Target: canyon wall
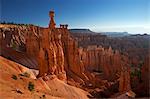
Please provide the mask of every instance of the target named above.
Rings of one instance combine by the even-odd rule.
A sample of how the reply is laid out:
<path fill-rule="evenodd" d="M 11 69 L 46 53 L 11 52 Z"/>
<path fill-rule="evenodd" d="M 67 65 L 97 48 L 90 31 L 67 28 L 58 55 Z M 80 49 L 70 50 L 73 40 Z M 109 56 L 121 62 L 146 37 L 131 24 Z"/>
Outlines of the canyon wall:
<path fill-rule="evenodd" d="M 83 47 L 79 47 L 78 42 L 75 38 L 71 36 L 66 24 L 64 25 L 61 24 L 59 28 L 54 25 L 56 25 L 54 19 L 54 12 L 50 10 L 49 16 L 50 14 L 50 18 L 49 27 L 45 28 L 31 25 L 25 26 L 13 26 L 9 27 L 6 29 L 3 28 L 1 32 L 2 33 L 1 38 L 2 44 L 1 44 L 3 49 L 1 53 L 4 56 L 11 59 L 23 64 L 33 67 L 39 70 L 39 73 L 37 77 L 44 77 L 45 80 L 48 79 L 47 76 L 54 76 L 64 81 L 71 81 L 83 86 L 94 87 L 94 88 L 99 87 L 99 88 L 103 85 L 106 87 L 110 85 L 109 81 L 110 82 L 114 82 L 116 84 L 119 80 L 119 91 L 121 92 L 126 91 L 130 89 L 130 77 L 129 73 L 130 69 L 128 66 L 129 61 L 127 56 L 123 55 L 120 54 L 118 50 L 113 51 L 111 47 L 107 49 L 97 45 L 93 46 Z M 8 52 L 12 54 L 7 54 Z M 128 75 L 127 77 L 124 75 Z M 27 64 L 30 63 L 32 64 Z"/>
<path fill-rule="evenodd" d="M 51 10 L 49 14 L 51 19 L 50 22 L 49 27 L 47 28 L 42 28 L 40 29 L 39 40 L 38 38 L 39 42 L 38 61 L 39 73 L 38 77 L 41 77 L 47 75 L 56 75 L 59 79 L 64 80 L 66 80 L 66 73 L 64 69 L 64 55 L 62 43 L 61 38 L 61 34 L 62 36 L 61 32 L 62 28 L 57 28 L 55 27 L 54 16 L 54 12 L 52 11 Z"/>
<path fill-rule="evenodd" d="M 66 36 L 63 35 L 64 39 L 62 39 L 64 46 L 64 52 L 66 56 L 65 58 L 67 64 L 65 65 L 66 69 L 68 75 L 66 76 L 69 78 L 71 77 L 75 82 L 79 82 L 82 86 L 82 84 L 86 86 L 100 87 L 101 86 L 104 84 L 102 80 L 115 81 L 119 80 L 119 91 L 122 92 L 126 91 L 131 90 L 130 83 L 130 74 L 129 61 L 128 56 L 122 55 L 116 49 L 114 52 L 110 46 L 109 49 L 105 49 L 102 47 L 101 46 L 97 47 L 96 45 L 94 46 L 89 46 L 86 48 L 78 47 L 78 45 L 77 41 L 69 35 L 69 31 L 68 33 L 66 29 Z"/>
<path fill-rule="evenodd" d="M 99 46 L 103 46 L 105 48 L 109 48 L 109 46 L 111 46 L 113 50 L 118 50 L 121 54 L 128 55 L 129 59 L 130 57 L 131 66 L 139 66 L 139 65 L 141 66 L 144 60 L 147 55 L 147 54 L 149 51 L 149 44 L 150 36 L 145 34 L 141 35 L 140 34 L 138 35 L 132 35 L 120 37 L 108 37 L 104 35 L 103 35 L 100 33 L 72 33 L 71 31 L 71 35 L 77 40 L 75 41 L 78 41 L 79 46 L 83 47 L 84 48 L 88 47 L 89 45 L 91 46 L 95 45 Z"/>
<path fill-rule="evenodd" d="M 29 26 L 19 25 L 1 25 L 0 30 L 0 35 L 1 35 L 0 39 L 1 43 L 0 41 L 0 46 L 1 54 L 2 56 L 14 61 L 30 68 L 38 69 L 37 68 L 37 60 L 35 59 L 38 59 L 32 56 L 34 55 L 30 55 L 29 52 L 32 54 L 34 54 L 36 52 L 37 55 L 37 51 L 33 51 L 35 50 L 35 46 L 37 46 L 39 45 L 35 45 L 35 43 L 36 44 L 37 40 L 36 39 L 32 40 L 26 38 L 27 34 L 29 34 L 29 33 L 33 35 L 35 35 L 33 34 L 37 32 L 33 32 L 34 27 L 35 29 L 39 27 L 28 25 Z M 29 43 L 26 41 L 30 40 L 32 42 L 29 42 Z M 31 45 L 33 45 L 34 43 L 34 45 L 34 46 L 31 46 L 30 47 L 30 44 L 31 43 Z M 30 49 L 29 51 L 29 45 Z M 26 51 L 27 49 L 28 51 Z"/>

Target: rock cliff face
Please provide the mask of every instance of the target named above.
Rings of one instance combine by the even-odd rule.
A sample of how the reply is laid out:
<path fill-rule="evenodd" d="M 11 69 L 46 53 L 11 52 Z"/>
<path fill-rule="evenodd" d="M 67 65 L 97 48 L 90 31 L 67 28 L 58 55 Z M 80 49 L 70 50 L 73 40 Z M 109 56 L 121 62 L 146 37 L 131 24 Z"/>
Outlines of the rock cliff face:
<path fill-rule="evenodd" d="M 45 29 L 44 29 L 42 33 L 41 31 L 42 35 L 41 38 L 41 42 L 39 54 L 39 61 L 38 59 L 39 65 L 39 70 L 41 70 L 39 76 L 42 76 L 46 74 L 44 73 L 48 74 L 55 75 L 53 74 L 58 75 L 58 78 L 62 79 L 66 79 L 65 75 L 64 64 L 64 54 L 62 46 L 61 37 L 60 39 L 61 35 L 61 33 L 60 35 L 59 29 L 53 30 L 54 29 L 50 30 L 49 28 Z M 63 75 L 61 78 L 61 74 Z M 65 78 L 62 77 L 64 76 Z"/>
<path fill-rule="evenodd" d="M 114 85 L 118 85 L 120 87 L 114 88 L 121 92 L 127 91 L 131 89 L 130 86 L 130 75 L 129 60 L 127 56 L 123 55 L 122 56 L 118 50 L 113 51 L 111 47 L 107 49 L 97 45 L 91 46 L 79 46 L 78 40 L 71 36 L 69 31 L 67 28 L 68 25 L 63 25 L 61 24 L 59 28 L 55 26 L 54 15 L 54 11 L 49 12 L 50 18 L 49 27 L 46 28 L 29 25 L 30 26 L 12 26 L 5 29 L 1 27 L 0 40 L 2 41 L 1 45 L 2 47 L 1 54 L 4 56 L 22 64 L 28 66 L 35 68 L 39 70 L 38 78 L 42 77 L 46 82 L 50 78 L 57 78 L 66 82 L 70 82 L 70 84 L 76 84 L 83 88 L 89 88 L 87 87 L 94 88 L 99 88 L 100 92 L 105 91 L 114 86 Z"/>
<path fill-rule="evenodd" d="M 111 49 L 117 50 L 122 54 L 127 54 L 130 59 L 131 65 L 136 66 L 141 65 L 141 62 L 143 62 L 149 50 L 148 51 L 149 47 L 149 43 L 150 35 L 133 35 L 121 37 L 108 37 L 105 35 L 100 34 L 102 33 L 94 33 L 96 34 L 90 33 L 76 33 L 72 32 L 71 34 L 78 42 L 79 46 L 86 48 L 87 47 L 90 45 L 93 46 L 93 45 L 102 46 L 105 48 L 109 48 L 110 45 L 113 48 Z"/>
<path fill-rule="evenodd" d="M 27 39 L 26 38 L 27 33 L 34 34 L 32 30 L 29 28 L 33 28 L 33 26 L 28 26 L 20 25 L 22 26 L 12 25 L 1 25 L 0 30 L 0 36 L 1 34 L 0 41 L 1 39 L 0 45 L 1 55 L 5 57 L 21 64 L 28 67 L 37 69 L 37 61 L 35 57 L 33 57 L 33 55 L 29 55 L 34 53 L 36 52 L 32 50 L 34 50 L 36 49 L 31 46 L 30 45 L 30 43 L 25 44 L 27 43 L 25 42 L 29 40 Z M 29 46 L 33 48 L 29 51 Z M 34 41 L 32 41 L 31 44 L 33 44 L 33 42 L 36 42 Z M 34 28 L 36 28 L 35 25 Z M 37 46 L 39 45 L 34 45 Z M 25 50 L 27 49 L 28 51 Z M 30 54 L 29 53 L 30 51 Z"/>
<path fill-rule="evenodd" d="M 149 64 L 147 56 L 150 57 L 149 52 L 149 44 L 150 36 L 148 35 L 133 35 L 122 37 L 118 37 L 114 38 L 112 37 L 108 37 L 99 33 L 95 34 L 91 33 L 74 33 L 72 32 L 71 34 L 74 39 L 78 42 L 78 46 L 83 50 L 81 59 L 82 59 L 84 64 L 85 64 L 86 71 L 94 71 L 98 73 L 102 76 L 98 76 L 99 77 L 107 79 L 107 80 L 118 79 L 119 83 L 119 91 L 122 92 L 129 90 L 132 88 L 135 93 L 136 91 L 137 97 L 149 96 L 149 95 L 146 90 L 148 90 L 149 86 L 148 81 L 149 83 L 148 76 L 148 68 Z M 113 50 L 109 50 L 112 49 L 108 46 L 111 46 Z M 103 72 L 105 77 L 102 77 Z M 121 69 L 123 68 L 128 68 L 126 69 Z M 143 76 L 141 75 L 145 75 L 145 77 Z M 102 46 L 104 47 L 99 47 Z M 101 61 L 96 61 L 99 60 Z M 130 80 L 131 77 L 131 82 Z"/>
<path fill-rule="evenodd" d="M 27 27 L 27 29 L 25 31 L 25 39 L 26 43 L 25 41 L 26 48 L 26 52 L 29 56 L 34 57 L 36 57 L 38 55 L 39 49 L 39 40 L 40 28 L 38 28 L 40 27 L 31 26 Z"/>
<path fill-rule="evenodd" d="M 64 55 L 62 43 L 61 38 L 61 28 L 55 28 L 54 16 L 54 12 L 51 11 L 50 14 L 51 20 L 49 26 L 49 28 L 45 28 L 41 29 L 41 30 L 40 34 L 41 33 L 39 37 L 41 39 L 37 39 L 39 40 L 40 47 L 39 45 L 39 52 L 38 50 L 39 54 L 38 56 L 39 68 L 40 72 L 38 76 L 39 77 L 46 75 L 57 75 L 58 78 L 62 80 L 66 80 L 66 73 L 64 69 Z M 37 46 L 36 48 L 38 48 Z"/>
<path fill-rule="evenodd" d="M 120 54 L 118 50 L 114 51 L 111 49 L 111 47 L 108 49 L 104 49 L 103 47 L 99 46 L 100 47 L 94 46 L 88 46 L 88 48 L 84 48 L 80 47 L 79 49 L 77 42 L 72 38 L 71 38 L 66 30 L 67 35 L 65 36 L 63 35 L 62 37 L 66 38 L 62 40 L 64 47 L 65 59 L 66 63 L 65 65 L 65 69 L 67 73 L 67 77 L 72 80 L 81 84 L 82 85 L 94 87 L 94 88 L 99 87 L 99 88 L 103 86 L 107 87 L 112 85 L 108 82 L 109 81 L 113 81 L 114 82 L 119 81 L 119 86 L 118 90 L 121 92 L 125 92 L 131 90 L 130 83 L 130 75 L 129 62 L 128 57 Z M 108 81 L 104 82 L 104 80 L 108 80 Z"/>

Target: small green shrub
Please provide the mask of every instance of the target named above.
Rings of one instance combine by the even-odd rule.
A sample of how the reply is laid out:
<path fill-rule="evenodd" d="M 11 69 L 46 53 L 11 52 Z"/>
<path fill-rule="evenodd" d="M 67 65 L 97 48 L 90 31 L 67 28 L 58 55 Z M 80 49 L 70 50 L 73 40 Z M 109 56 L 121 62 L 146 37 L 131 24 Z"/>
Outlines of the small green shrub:
<path fill-rule="evenodd" d="M 134 64 L 130 64 L 131 67 L 134 67 Z"/>
<path fill-rule="evenodd" d="M 17 48 L 17 44 L 14 42 L 12 42 L 12 48 L 15 49 Z"/>
<path fill-rule="evenodd" d="M 29 79 L 30 75 L 30 74 L 26 72 L 22 73 L 24 74 L 18 74 L 21 76 L 28 77 Z"/>
<path fill-rule="evenodd" d="M 131 72 L 131 78 L 136 77 L 134 76 L 138 77 L 139 80 L 141 80 L 141 71 L 140 70 L 136 70 L 133 72 Z"/>
<path fill-rule="evenodd" d="M 15 80 L 17 80 L 17 76 L 16 75 L 12 75 L 11 79 L 12 78 Z"/>
<path fill-rule="evenodd" d="M 29 82 L 28 85 L 28 90 L 33 91 L 34 91 L 34 84 L 31 82 Z"/>

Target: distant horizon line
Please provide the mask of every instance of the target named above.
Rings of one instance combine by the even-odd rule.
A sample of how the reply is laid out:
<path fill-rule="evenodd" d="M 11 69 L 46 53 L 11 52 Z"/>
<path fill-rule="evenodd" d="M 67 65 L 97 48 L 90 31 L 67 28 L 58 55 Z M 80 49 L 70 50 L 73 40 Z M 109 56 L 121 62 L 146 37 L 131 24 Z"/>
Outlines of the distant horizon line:
<path fill-rule="evenodd" d="M 104 32 L 102 33 L 114 32 L 118 33 L 121 32 L 119 33 L 127 32 L 129 34 L 150 34 L 150 28 L 149 27 L 145 27 L 147 28 L 149 32 L 143 32 L 145 31 L 138 32 L 140 31 L 136 32 L 135 31 L 133 32 L 126 30 L 122 30 L 124 29 L 117 31 L 119 30 L 109 30 L 110 26 L 107 27 L 106 25 L 105 27 L 93 28 L 94 29 L 87 27 L 76 27 L 72 26 L 72 27 L 67 28 L 70 29 L 88 29 L 93 32 L 100 33 Z M 16 24 L 20 25 L 18 24 L 27 25 L 33 25 L 42 27 L 46 27 L 49 25 L 45 26 L 47 25 L 42 25 L 31 23 L 25 23 L 17 22 L 19 23 L 11 21 L 10 22 L 4 21 L 0 21 L 0 24 L 7 24 L 18 25 Z M 127 27 L 130 28 L 139 28 L 139 26 L 135 27 Z M 122 26 L 118 27 L 120 26 L 116 27 L 120 29 L 124 27 Z M 117 29 L 113 27 L 113 28 L 110 29 Z M 102 29 L 106 28 L 105 29 L 105 30 Z"/>

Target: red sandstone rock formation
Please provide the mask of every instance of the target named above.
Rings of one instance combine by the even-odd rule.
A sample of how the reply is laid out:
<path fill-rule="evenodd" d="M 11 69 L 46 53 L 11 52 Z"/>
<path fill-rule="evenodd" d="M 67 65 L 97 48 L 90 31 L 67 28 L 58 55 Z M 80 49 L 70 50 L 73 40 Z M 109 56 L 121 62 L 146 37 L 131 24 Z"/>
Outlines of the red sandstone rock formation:
<path fill-rule="evenodd" d="M 111 48 L 111 47 L 107 50 L 101 47 L 93 46 L 95 47 L 89 48 L 92 46 L 88 46 L 90 47 L 86 49 L 84 48 L 78 48 L 78 45 L 76 41 L 71 37 L 66 25 L 60 25 L 60 28 L 56 28 L 55 25 L 54 18 L 54 14 L 55 13 L 51 12 L 53 14 L 50 14 L 53 21 L 50 21 L 49 28 L 39 28 L 34 26 L 30 26 L 24 29 L 23 29 L 19 31 L 24 31 L 25 38 L 26 52 L 30 57 L 35 57 L 39 63 L 39 67 L 40 71 L 39 76 L 42 76 L 46 74 L 56 75 L 61 79 L 66 78 L 64 69 L 64 67 L 67 72 L 69 77 L 71 75 L 72 78 L 77 81 L 84 83 L 89 81 L 93 83 L 94 86 L 95 82 L 96 82 L 94 78 L 96 76 L 91 72 L 96 71 L 101 71 L 105 74 L 105 78 L 112 78 L 109 76 L 113 76 L 119 69 L 121 65 L 121 58 L 120 53 L 116 51 L 114 54 Z M 36 58 L 38 55 L 39 54 L 39 58 Z M 114 68 L 112 70 L 111 66 L 112 67 Z"/>
<path fill-rule="evenodd" d="M 25 53 L 31 57 L 35 58 L 37 62 L 38 60 L 39 73 L 38 77 L 42 77 L 46 80 L 50 79 L 46 76 L 53 76 L 50 78 L 54 78 L 56 77 L 62 80 L 71 79 L 70 81 L 81 84 L 96 88 L 97 87 L 104 89 L 106 89 L 112 85 L 109 81 L 115 82 L 120 76 L 119 90 L 122 92 L 122 91 L 126 91 L 130 89 L 130 75 L 128 70 L 122 70 L 122 68 L 124 68 L 128 67 L 128 63 L 129 63 L 128 57 L 120 54 L 118 50 L 113 51 L 111 47 L 108 48 L 110 49 L 105 49 L 101 46 L 97 47 L 97 45 L 91 46 L 89 46 L 86 48 L 79 47 L 78 43 L 71 35 L 70 37 L 70 33 L 67 28 L 68 25 L 60 25 L 60 28 L 55 27 L 54 14 L 53 10 L 50 13 L 50 23 L 48 28 L 44 28 L 32 26 L 29 26 L 21 29 L 18 29 L 18 32 L 12 32 L 12 35 L 9 35 L 6 31 L 6 38 L 0 40 L 4 41 L 4 44 L 9 46 L 10 48 L 11 42 L 11 38 L 15 37 L 15 42 L 23 42 L 25 45 L 26 51 Z M 15 35 L 24 35 L 22 36 L 17 36 Z M 20 33 L 24 32 L 24 34 Z M 66 76 L 67 73 L 67 78 Z"/>
<path fill-rule="evenodd" d="M 113 52 L 113 49 L 112 51 L 111 46 L 108 50 L 101 47 L 91 46 L 90 45 L 87 49 L 83 49 L 85 50 L 81 52 L 81 59 L 85 65 L 85 68 L 90 71 L 92 72 L 94 71 L 99 72 L 103 72 L 106 78 L 110 78 L 114 75 L 121 70 L 122 63 L 123 63 L 121 59 L 122 56 L 120 55 L 118 51 Z"/>
<path fill-rule="evenodd" d="M 0 29 L 0 55 L 2 55 L 2 37 L 3 39 L 2 35 L 3 37 L 2 33 L 2 29 Z"/>
<path fill-rule="evenodd" d="M 26 30 L 26 39 L 25 37 L 26 41 L 26 53 L 31 56 L 33 57 L 37 57 L 39 50 L 39 41 L 38 37 L 39 39 L 38 33 L 39 35 L 39 30 L 38 32 L 39 28 L 38 27 L 30 26 L 31 27 L 27 27 L 29 28 L 27 32 Z"/>
<path fill-rule="evenodd" d="M 131 90 L 130 79 L 130 73 L 128 69 L 124 67 L 123 67 L 120 75 L 119 82 L 119 92 L 126 92 L 130 90 Z"/>
<path fill-rule="evenodd" d="M 64 54 L 62 46 L 61 37 L 61 33 L 60 29 L 56 28 L 55 27 L 54 16 L 54 12 L 51 11 L 50 14 L 51 20 L 49 26 L 49 28 L 43 28 L 43 30 L 41 32 L 40 48 L 39 57 L 39 68 L 40 72 L 38 76 L 38 77 L 43 76 L 46 74 L 51 75 L 57 75 L 58 78 L 62 80 L 65 80 L 66 78 L 66 74 L 64 68 Z"/>
<path fill-rule="evenodd" d="M 28 27 L 26 26 L 8 25 L 8 26 L 3 25 L 0 29 L 1 29 L 1 34 L 0 32 L 1 38 L 1 43 L 0 41 L 1 45 L 1 48 L 0 46 L 1 51 L 1 55 L 12 60 L 21 64 L 28 67 L 37 69 L 37 65 L 36 58 L 26 54 L 25 51 L 26 47 L 25 46 L 25 36 L 27 32 L 26 32 L 28 29 Z M 32 32 L 31 30 L 30 32 Z"/>

